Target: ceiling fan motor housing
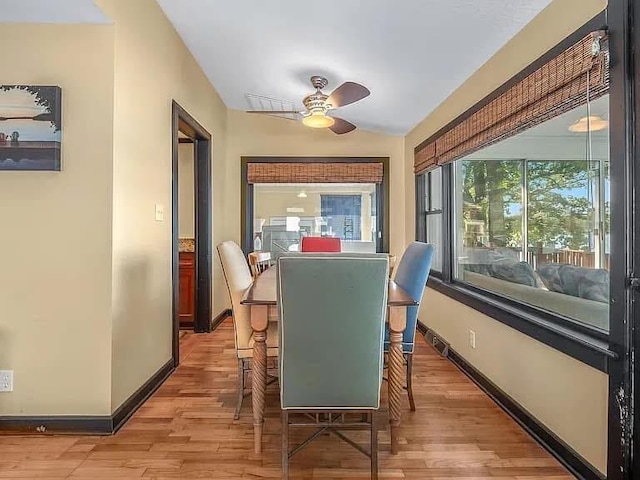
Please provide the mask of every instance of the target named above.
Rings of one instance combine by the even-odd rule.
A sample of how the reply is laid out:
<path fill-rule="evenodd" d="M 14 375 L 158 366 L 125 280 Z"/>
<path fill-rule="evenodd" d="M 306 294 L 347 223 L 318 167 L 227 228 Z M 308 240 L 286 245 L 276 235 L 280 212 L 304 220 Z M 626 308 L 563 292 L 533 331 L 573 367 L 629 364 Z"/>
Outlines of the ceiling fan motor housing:
<path fill-rule="evenodd" d="M 319 113 L 325 114 L 330 110 L 331 106 L 325 102 L 329 96 L 321 92 L 321 89 L 326 87 L 329 84 L 326 78 L 318 76 L 312 76 L 310 80 L 316 91 L 314 93 L 307 96 L 302 100 L 307 110 L 306 114 Z"/>
<path fill-rule="evenodd" d="M 311 76 L 310 80 L 312 84 L 317 90 L 321 90 L 327 86 L 328 85 L 328 81 L 325 77 L 317 76 Z"/>
<path fill-rule="evenodd" d="M 319 91 L 304 98 L 303 103 L 309 113 L 318 112 L 327 113 L 330 109 L 330 105 L 326 103 L 328 96 Z"/>

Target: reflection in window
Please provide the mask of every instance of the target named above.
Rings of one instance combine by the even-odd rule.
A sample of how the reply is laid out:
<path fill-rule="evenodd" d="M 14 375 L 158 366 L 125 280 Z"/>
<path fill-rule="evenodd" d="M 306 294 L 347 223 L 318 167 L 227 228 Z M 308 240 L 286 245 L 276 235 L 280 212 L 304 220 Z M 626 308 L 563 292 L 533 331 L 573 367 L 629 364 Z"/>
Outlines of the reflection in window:
<path fill-rule="evenodd" d="M 608 330 L 609 272 L 609 222 L 608 113 L 608 96 L 590 103 L 590 116 L 601 119 L 600 123 L 593 122 L 591 130 L 580 127 L 580 121 L 588 116 L 586 105 L 467 156 L 454 164 L 456 245 L 456 278 L 476 286 L 584 323 L 601 330 Z"/>
<path fill-rule="evenodd" d="M 516 258 L 520 258 L 522 250 L 522 167 L 520 161 L 470 161 L 458 163 L 459 177 L 461 181 L 463 212 L 461 220 L 464 245 L 471 247 L 500 247 L 507 248 L 514 252 Z"/>
<path fill-rule="evenodd" d="M 323 232 L 323 236 L 334 236 L 344 240 L 361 240 L 361 230 L 362 204 L 360 195 L 332 195 L 320 194 L 321 206 L 321 216 L 326 219 Z"/>
<path fill-rule="evenodd" d="M 301 236 L 324 236 L 341 238 L 342 251 L 375 252 L 377 231 L 376 214 L 376 184 L 345 184 L 329 183 L 327 184 L 254 184 L 254 235 L 259 241 L 254 241 L 254 248 L 271 252 L 272 258 L 276 258 L 283 252 L 299 250 Z"/>

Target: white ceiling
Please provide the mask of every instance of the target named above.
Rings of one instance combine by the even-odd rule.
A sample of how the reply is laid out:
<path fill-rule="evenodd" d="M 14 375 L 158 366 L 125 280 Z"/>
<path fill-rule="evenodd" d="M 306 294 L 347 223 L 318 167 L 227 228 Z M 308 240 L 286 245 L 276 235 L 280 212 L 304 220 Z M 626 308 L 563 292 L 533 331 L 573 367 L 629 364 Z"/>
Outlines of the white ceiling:
<path fill-rule="evenodd" d="M 157 0 L 194 55 L 228 107 L 244 110 L 249 108 L 246 94 L 269 97 L 302 108 L 301 99 L 313 90 L 308 80 L 311 75 L 320 74 L 329 78 L 327 93 L 348 79 L 366 85 L 372 92 L 369 98 L 333 112 L 364 129 L 399 135 L 406 133 L 436 107 L 552 0 L 545 0 L 386 0 L 326 0 L 319 5 L 299 0 L 257 1 L 253 0 Z M 110 21 L 92 0 L 0 0 L 0 22 L 93 23 L 105 23 Z"/>
<path fill-rule="evenodd" d="M 302 109 L 301 99 L 313 90 L 307 79 L 314 74 L 326 76 L 330 82 L 327 93 L 348 79 L 366 85 L 372 92 L 370 97 L 333 113 L 365 129 L 403 135 L 424 118 L 548 4 L 551 0 L 328 0 L 321 2 L 295 0 L 157 0 L 222 97 L 228 108 L 248 109 L 246 94 L 260 95 L 294 103 Z"/>
<path fill-rule="evenodd" d="M 0 0 L 0 22 L 53 23 L 109 23 L 109 19 L 92 0 Z"/>

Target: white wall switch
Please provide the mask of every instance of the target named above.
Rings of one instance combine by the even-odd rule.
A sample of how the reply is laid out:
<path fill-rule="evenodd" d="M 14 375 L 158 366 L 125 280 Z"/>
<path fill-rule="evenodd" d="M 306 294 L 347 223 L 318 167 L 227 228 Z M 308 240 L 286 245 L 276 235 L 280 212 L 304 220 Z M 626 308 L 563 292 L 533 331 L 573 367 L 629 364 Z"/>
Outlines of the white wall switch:
<path fill-rule="evenodd" d="M 0 372 L 0 392 L 13 392 L 13 370 L 5 370 Z"/>
<path fill-rule="evenodd" d="M 164 220 L 164 205 L 160 204 L 155 204 L 155 220 L 158 222 L 163 222 Z"/>
<path fill-rule="evenodd" d="M 475 331 L 471 330 L 469 330 L 469 346 L 473 349 L 477 348 L 476 347 L 476 336 Z"/>

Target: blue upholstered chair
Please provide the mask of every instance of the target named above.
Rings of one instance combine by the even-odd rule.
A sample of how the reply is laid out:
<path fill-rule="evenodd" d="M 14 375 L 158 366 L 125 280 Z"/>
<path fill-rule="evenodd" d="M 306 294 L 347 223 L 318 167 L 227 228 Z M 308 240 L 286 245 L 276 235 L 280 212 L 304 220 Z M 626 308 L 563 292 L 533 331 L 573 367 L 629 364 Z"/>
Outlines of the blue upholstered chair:
<path fill-rule="evenodd" d="M 289 458 L 322 433 L 326 431 L 336 435 L 371 458 L 372 478 L 377 478 L 377 437 L 375 413 L 379 407 L 383 362 L 383 340 L 387 306 L 388 258 L 387 254 L 327 254 L 300 253 L 280 255 L 277 265 L 277 277 L 279 316 L 280 379 L 282 418 L 282 476 L 287 480 Z M 370 427 L 371 445 L 369 452 L 340 432 L 341 428 Z M 318 430 L 290 452 L 288 438 L 289 428 L 295 426 L 312 426 Z M 351 415 L 358 421 L 346 423 Z M 296 417 L 306 421 L 301 423 Z"/>
<path fill-rule="evenodd" d="M 416 410 L 412 387 L 412 357 L 414 349 L 419 306 L 429 275 L 435 249 L 433 245 L 420 242 L 412 242 L 405 251 L 397 268 L 394 280 L 400 286 L 416 301 L 419 305 L 407 307 L 406 322 L 406 328 L 404 332 L 402 345 L 405 358 L 407 383 L 406 388 L 409 399 L 411 412 Z M 385 339 L 385 354 L 389 350 L 388 330 Z"/>

